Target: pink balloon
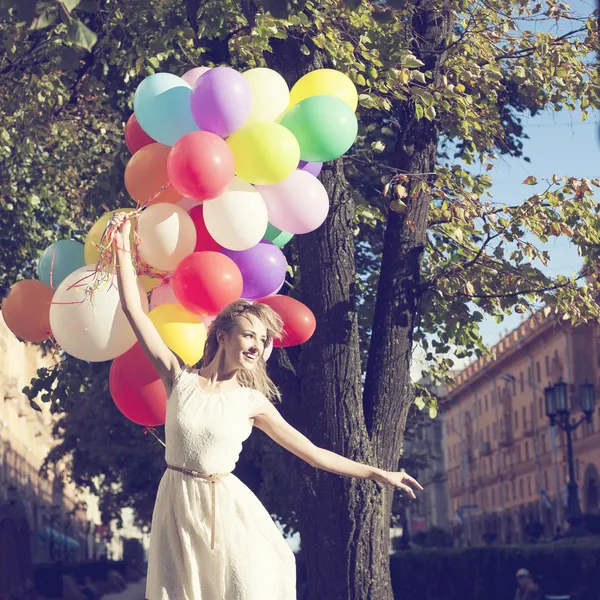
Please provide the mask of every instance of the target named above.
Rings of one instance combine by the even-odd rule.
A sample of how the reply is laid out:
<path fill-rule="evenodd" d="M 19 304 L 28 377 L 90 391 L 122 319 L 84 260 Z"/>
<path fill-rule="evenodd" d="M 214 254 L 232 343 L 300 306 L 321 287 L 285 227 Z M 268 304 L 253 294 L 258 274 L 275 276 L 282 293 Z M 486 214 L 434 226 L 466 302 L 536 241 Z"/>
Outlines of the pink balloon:
<path fill-rule="evenodd" d="M 187 212 L 188 212 L 197 206 L 198 206 L 203 203 L 202 202 L 189 198 L 183 197 L 179 202 L 178 200 L 177 205 Z"/>
<path fill-rule="evenodd" d="M 287 179 L 277 184 L 264 186 L 256 185 L 255 189 L 261 194 L 267 207 L 269 221 L 274 227 L 293 234 L 304 234 L 315 230 L 322 224 L 327 216 L 329 208 L 329 201 L 327 193 L 321 182 L 308 172 L 296 169 Z"/>
<path fill-rule="evenodd" d="M 193 87 L 198 78 L 202 75 L 207 71 L 210 70 L 210 67 L 203 66 L 199 67 L 196 67 L 189 70 L 181 77 L 187 84 Z"/>
<path fill-rule="evenodd" d="M 165 282 L 153 289 L 151 293 L 151 297 L 150 304 L 151 310 L 163 304 L 168 303 L 179 303 L 171 286 L 170 283 L 165 281 Z"/>
<path fill-rule="evenodd" d="M 208 315 L 206 316 L 200 315 L 200 317 L 206 328 L 208 332 L 208 330 L 210 326 L 215 319 L 217 315 Z"/>

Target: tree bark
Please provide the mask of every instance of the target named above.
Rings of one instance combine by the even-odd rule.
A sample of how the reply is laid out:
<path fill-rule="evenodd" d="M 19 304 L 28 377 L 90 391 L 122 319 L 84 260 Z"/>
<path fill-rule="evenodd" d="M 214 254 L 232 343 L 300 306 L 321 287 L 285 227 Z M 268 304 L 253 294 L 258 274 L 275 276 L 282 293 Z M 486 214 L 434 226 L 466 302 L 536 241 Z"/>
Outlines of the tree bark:
<path fill-rule="evenodd" d="M 384 254 L 364 396 L 361 376 L 353 224 L 355 209 L 341 159 L 325 166 L 320 177 L 330 197 L 330 212 L 325 222 L 316 232 L 296 238 L 300 269 L 300 299 L 310 307 L 317 319 L 316 333 L 302 348 L 294 365 L 277 363 L 277 369 L 292 387 L 291 399 L 284 386 L 285 415 L 316 444 L 360 462 L 396 470 L 405 420 L 410 401 L 410 360 L 412 333 L 419 294 L 419 268 L 427 226 L 428 195 L 423 194 L 411 201 L 406 216 L 390 212 L 386 230 Z M 392 493 L 375 482 L 348 479 L 314 469 L 297 460 L 292 471 L 299 491 L 298 511 L 304 559 L 309 581 L 309 597 L 331 600 L 392 600 L 389 566 L 389 523 Z M 436 164 L 437 132 L 434 124 L 412 123 L 411 107 L 400 110 L 406 129 L 405 146 L 398 154 L 398 166 L 410 172 L 431 172 Z M 415 52 L 438 77 L 443 54 L 439 52 L 449 35 L 449 17 L 421 7 L 415 14 Z M 301 41 L 291 38 L 272 41 L 273 53 L 266 56 L 268 64 L 292 83 L 308 71 L 326 66 L 318 49 L 307 58 L 300 50 Z M 414 143 L 414 152 L 410 155 L 405 148 Z"/>
<path fill-rule="evenodd" d="M 414 391 L 410 374 L 414 330 L 418 322 L 419 305 L 421 298 L 421 266 L 425 246 L 430 202 L 430 186 L 436 166 L 439 135 L 437 123 L 415 117 L 414 104 L 405 102 L 395 108 L 400 134 L 392 166 L 409 176 L 407 207 L 404 213 L 389 210 L 385 233 L 381 267 L 364 390 L 364 406 L 366 423 L 380 468 L 396 470 L 401 454 L 407 415 L 414 399 Z M 426 64 L 421 70 L 432 72 L 435 86 L 441 83 L 446 47 L 451 38 L 454 12 L 447 6 L 439 8 L 439 4 L 435 0 L 417 4 L 413 14 L 410 36 L 413 40 L 411 52 Z M 386 505 L 385 520 L 390 521 L 391 494 Z"/>

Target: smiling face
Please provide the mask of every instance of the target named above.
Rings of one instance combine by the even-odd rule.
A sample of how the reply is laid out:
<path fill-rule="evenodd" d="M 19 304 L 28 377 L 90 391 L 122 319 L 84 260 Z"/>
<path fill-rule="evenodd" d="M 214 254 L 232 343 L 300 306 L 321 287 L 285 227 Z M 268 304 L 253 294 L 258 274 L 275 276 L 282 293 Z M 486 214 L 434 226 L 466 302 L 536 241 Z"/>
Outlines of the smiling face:
<path fill-rule="evenodd" d="M 219 332 L 218 337 L 220 343 L 225 353 L 225 360 L 229 367 L 233 369 L 253 369 L 263 354 L 268 341 L 267 330 L 265 326 L 257 317 L 248 314 L 236 318 L 233 328 L 228 332 Z"/>

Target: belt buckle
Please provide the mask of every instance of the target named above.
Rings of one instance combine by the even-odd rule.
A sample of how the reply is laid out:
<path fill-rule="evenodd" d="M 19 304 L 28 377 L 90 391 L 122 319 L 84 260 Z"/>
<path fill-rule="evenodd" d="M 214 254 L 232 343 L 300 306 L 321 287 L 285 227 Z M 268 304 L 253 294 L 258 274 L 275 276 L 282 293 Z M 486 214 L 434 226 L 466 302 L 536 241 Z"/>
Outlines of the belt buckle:
<path fill-rule="evenodd" d="M 194 477 L 200 477 L 201 475 L 201 473 L 199 471 L 195 470 L 189 470 L 189 473 Z"/>

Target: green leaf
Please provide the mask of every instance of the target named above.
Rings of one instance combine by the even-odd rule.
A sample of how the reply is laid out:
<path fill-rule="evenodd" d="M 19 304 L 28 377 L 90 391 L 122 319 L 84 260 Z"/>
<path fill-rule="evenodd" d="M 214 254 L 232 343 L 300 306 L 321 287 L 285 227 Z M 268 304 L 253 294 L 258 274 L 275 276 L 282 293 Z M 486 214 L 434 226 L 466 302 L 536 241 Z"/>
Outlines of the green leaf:
<path fill-rule="evenodd" d="M 402 67 L 409 68 L 418 68 L 424 66 L 426 64 L 417 58 L 417 57 L 410 53 L 409 53 L 401 57 L 400 62 Z"/>
<path fill-rule="evenodd" d="M 55 6 L 51 6 L 43 9 L 39 13 L 33 20 L 30 25 L 30 29 L 34 30 L 43 29 L 48 27 L 52 25 L 57 21 L 58 15 L 58 11 Z"/>
<path fill-rule="evenodd" d="M 432 106 L 428 106 L 430 107 L 427 107 L 424 114 L 426 118 L 430 121 L 432 121 L 436 116 L 436 111 L 434 107 Z"/>
<path fill-rule="evenodd" d="M 304 44 L 302 44 L 302 46 L 300 48 L 301 52 L 306 55 L 310 55 L 310 51 L 308 47 Z"/>
<path fill-rule="evenodd" d="M 528 176 L 523 182 L 523 184 L 528 185 L 535 185 L 537 184 L 537 180 L 535 176 Z"/>
<path fill-rule="evenodd" d="M 62 0 L 61 3 L 65 8 L 69 12 L 73 10 L 77 7 L 79 6 L 80 0 Z"/>
<path fill-rule="evenodd" d="M 438 411 L 437 407 L 433 406 L 430 406 L 429 409 L 429 416 L 431 419 L 435 419 L 437 417 L 438 413 Z"/>
<path fill-rule="evenodd" d="M 68 36 L 76 45 L 89 51 L 91 51 L 97 40 L 97 35 L 79 20 L 76 20 L 70 24 L 68 28 Z"/>

